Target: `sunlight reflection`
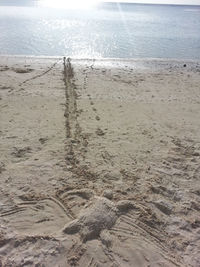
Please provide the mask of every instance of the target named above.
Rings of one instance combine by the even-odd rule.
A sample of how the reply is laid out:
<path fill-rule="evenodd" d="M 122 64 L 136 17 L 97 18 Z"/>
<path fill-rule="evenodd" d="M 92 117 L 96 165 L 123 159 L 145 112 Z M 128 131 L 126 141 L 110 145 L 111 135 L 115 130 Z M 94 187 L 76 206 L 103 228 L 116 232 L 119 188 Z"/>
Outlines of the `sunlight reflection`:
<path fill-rule="evenodd" d="M 40 0 L 40 5 L 47 7 L 57 8 L 72 9 L 85 9 L 90 8 L 96 5 L 101 1 L 99 0 Z"/>

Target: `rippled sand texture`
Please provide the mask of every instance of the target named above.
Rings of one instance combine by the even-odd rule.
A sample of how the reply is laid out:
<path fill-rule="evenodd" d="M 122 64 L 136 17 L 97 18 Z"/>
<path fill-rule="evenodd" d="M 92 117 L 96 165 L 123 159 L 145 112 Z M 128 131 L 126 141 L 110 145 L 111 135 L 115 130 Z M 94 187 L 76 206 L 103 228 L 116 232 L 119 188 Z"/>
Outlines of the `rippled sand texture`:
<path fill-rule="evenodd" d="M 200 266 L 200 218 L 199 214 L 200 190 L 199 172 L 200 168 L 200 94 L 199 90 L 200 78 L 200 64 L 196 62 L 153 60 L 112 61 L 104 60 L 70 60 L 62 58 L 37 58 L 5 57 L 1 56 L 0 61 L 0 226 L 0 265 L 7 266 L 141 266 Z"/>

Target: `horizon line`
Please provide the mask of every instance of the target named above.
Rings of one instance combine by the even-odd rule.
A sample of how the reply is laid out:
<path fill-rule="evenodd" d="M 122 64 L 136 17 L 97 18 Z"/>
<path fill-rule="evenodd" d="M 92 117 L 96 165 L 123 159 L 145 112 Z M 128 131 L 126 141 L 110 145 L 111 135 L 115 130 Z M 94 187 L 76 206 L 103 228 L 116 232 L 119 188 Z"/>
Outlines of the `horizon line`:
<path fill-rule="evenodd" d="M 200 2 L 199 4 L 187 3 L 189 4 L 185 3 L 184 4 L 178 3 L 154 3 L 144 2 L 140 3 L 138 2 L 122 1 L 117 1 L 115 0 L 111 1 L 113 0 L 108 1 L 104 0 L 102 0 L 98 2 L 100 3 L 98 4 L 105 3 L 109 3 L 107 4 L 112 3 L 127 4 L 131 4 L 146 5 L 168 5 L 172 6 L 170 5 L 177 6 L 200 6 Z"/>

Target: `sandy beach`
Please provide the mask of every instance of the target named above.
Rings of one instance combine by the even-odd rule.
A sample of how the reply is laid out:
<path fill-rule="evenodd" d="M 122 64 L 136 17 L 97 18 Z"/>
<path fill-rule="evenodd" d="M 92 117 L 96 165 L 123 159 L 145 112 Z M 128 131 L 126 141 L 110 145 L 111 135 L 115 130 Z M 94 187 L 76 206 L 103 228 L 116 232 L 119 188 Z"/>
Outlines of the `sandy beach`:
<path fill-rule="evenodd" d="M 104 267 L 132 266 L 136 267 L 175 266 L 200 266 L 200 95 L 200 62 L 192 61 L 158 60 L 84 60 L 61 58 L 48 58 L 0 56 L 0 232 L 0 266 L 59 266 Z"/>

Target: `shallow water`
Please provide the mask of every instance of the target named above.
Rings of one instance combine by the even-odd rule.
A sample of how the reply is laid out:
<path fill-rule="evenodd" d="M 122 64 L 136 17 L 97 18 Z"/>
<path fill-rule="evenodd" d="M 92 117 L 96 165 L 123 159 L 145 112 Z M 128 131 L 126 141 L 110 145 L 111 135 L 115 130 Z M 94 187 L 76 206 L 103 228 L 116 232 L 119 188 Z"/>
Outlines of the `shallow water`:
<path fill-rule="evenodd" d="M 20 55 L 55 56 L 63 55 L 80 58 L 168 58 L 191 59 L 200 59 L 200 6 L 168 6 L 162 5 L 110 4 L 106 4 L 96 7 L 85 9 L 68 10 L 70 9 L 43 7 L 40 0 L 30 0 L 27 5 L 27 1 L 9 0 L 0 0 L 0 54 Z"/>

